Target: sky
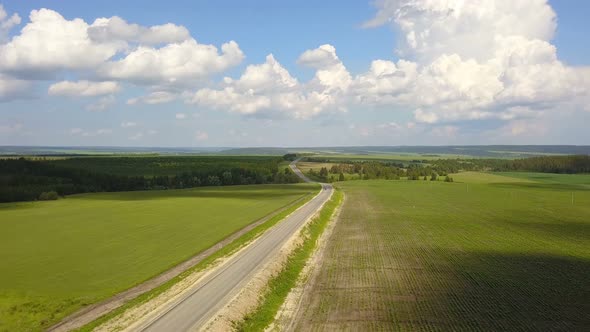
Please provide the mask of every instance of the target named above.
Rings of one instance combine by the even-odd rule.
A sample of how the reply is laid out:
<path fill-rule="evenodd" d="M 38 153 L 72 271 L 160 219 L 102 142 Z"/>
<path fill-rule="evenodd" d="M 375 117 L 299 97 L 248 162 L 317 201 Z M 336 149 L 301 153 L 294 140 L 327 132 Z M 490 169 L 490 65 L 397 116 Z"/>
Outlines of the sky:
<path fill-rule="evenodd" d="M 0 3 L 0 145 L 210 147 L 515 144 L 590 144 L 590 45 L 588 41 L 590 2 L 584 0 L 496 0 L 258 1 L 102 1 L 98 2 L 22 0 Z"/>

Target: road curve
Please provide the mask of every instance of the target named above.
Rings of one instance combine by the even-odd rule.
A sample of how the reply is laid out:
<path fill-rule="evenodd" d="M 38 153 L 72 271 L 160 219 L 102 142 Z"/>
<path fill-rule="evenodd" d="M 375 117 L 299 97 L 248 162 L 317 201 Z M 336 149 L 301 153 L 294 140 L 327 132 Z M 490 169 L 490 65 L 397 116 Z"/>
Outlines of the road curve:
<path fill-rule="evenodd" d="M 183 296 L 174 301 L 167 304 L 132 326 L 129 330 L 157 332 L 170 331 L 188 331 L 197 329 L 205 324 L 220 309 L 224 307 L 273 256 L 282 246 L 311 216 L 315 214 L 330 197 L 333 189 L 330 184 L 322 184 L 322 189 L 318 195 L 266 232 L 254 242 L 234 256 L 210 274 L 184 292 Z M 290 164 L 291 169 L 306 182 L 313 182 L 296 168 L 297 159 Z"/>

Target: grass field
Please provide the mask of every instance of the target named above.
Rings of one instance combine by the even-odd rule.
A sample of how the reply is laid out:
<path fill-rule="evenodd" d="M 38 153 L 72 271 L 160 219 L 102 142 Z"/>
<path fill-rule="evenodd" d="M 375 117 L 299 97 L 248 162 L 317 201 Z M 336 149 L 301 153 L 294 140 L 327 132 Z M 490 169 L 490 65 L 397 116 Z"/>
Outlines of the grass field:
<path fill-rule="evenodd" d="M 353 160 L 356 161 L 375 161 L 398 162 L 407 163 L 415 160 L 424 161 L 428 161 L 442 159 L 454 159 L 458 158 L 462 159 L 467 158 L 474 158 L 466 155 L 448 154 L 429 154 L 407 153 L 376 153 L 358 154 L 342 154 L 338 153 L 330 154 L 314 154 L 309 156 L 311 157 L 320 159 L 324 159 L 336 162 Z"/>
<path fill-rule="evenodd" d="M 291 185 L 238 186 L 178 190 L 75 195 L 63 200 L 47 202 L 0 204 L 0 331 L 17 331 L 40 330 L 83 305 L 96 302 L 141 282 L 209 247 L 235 231 L 317 189 L 314 185 L 297 184 Z"/>
<path fill-rule="evenodd" d="M 318 278 L 303 303 L 296 330 L 321 330 L 490 331 L 559 330 L 563 331 L 586 330 L 590 323 L 590 190 L 575 184 L 584 182 L 587 176 L 567 178 L 552 176 L 552 181 L 559 178 L 560 184 L 535 182 L 536 174 L 491 174 L 463 173 L 454 176 L 456 183 L 416 181 L 352 181 L 338 184 L 347 193 L 341 216 L 332 234 Z"/>
<path fill-rule="evenodd" d="M 576 186 L 580 189 L 590 189 L 590 174 L 561 174 L 541 173 L 519 172 L 504 172 L 495 174 L 499 175 L 519 179 L 519 181 L 526 180 L 547 185 L 551 185 L 555 187 L 566 186 Z"/>

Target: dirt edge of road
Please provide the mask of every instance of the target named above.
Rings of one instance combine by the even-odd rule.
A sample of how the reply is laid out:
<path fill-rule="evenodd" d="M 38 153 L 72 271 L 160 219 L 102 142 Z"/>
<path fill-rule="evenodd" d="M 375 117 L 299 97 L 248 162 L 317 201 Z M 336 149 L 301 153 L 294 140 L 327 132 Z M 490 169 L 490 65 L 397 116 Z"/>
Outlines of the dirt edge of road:
<path fill-rule="evenodd" d="M 284 211 L 300 203 L 310 197 L 306 195 L 281 208 L 276 210 L 256 221 L 231 234 L 227 237 L 209 248 L 168 270 L 146 281 L 105 300 L 85 307 L 64 318 L 58 323 L 49 328 L 47 332 L 62 332 L 69 331 L 80 328 L 107 314 L 139 296 L 152 290 L 162 285 L 177 276 L 190 269 L 237 239 L 262 224 Z"/>
<path fill-rule="evenodd" d="M 131 307 L 120 314 L 97 326 L 93 331 L 122 331 L 135 328 L 137 323 L 151 314 L 157 313 L 158 308 L 173 302 L 180 298 L 184 293 L 184 291 L 207 276 L 223 266 L 225 262 L 246 249 L 268 230 L 265 230 L 257 236 L 249 241 L 241 245 L 240 248 L 216 260 L 209 266 L 203 270 L 195 271 L 191 273 L 165 291 L 146 301 Z M 280 220 L 282 220 L 301 208 L 309 201 L 314 199 L 320 193 L 316 193 L 310 200 L 307 195 L 282 209 L 277 213 L 273 213 L 271 217 L 299 203 L 304 199 L 305 203 L 298 207 Z M 265 218 L 263 222 L 268 220 L 270 218 Z"/>
<path fill-rule="evenodd" d="M 296 286 L 292 288 L 284 302 L 279 309 L 275 317 L 273 323 L 264 331 L 293 331 L 296 323 L 296 319 L 301 308 L 304 298 L 308 297 L 311 290 L 316 282 L 319 271 L 323 263 L 328 242 L 339 219 L 340 214 L 346 200 L 346 195 L 343 193 L 342 201 L 333 214 L 327 227 L 318 240 L 318 245 L 316 249 L 305 265 L 298 279 Z"/>
<path fill-rule="evenodd" d="M 278 253 L 267 262 L 241 290 L 230 302 L 207 322 L 200 331 L 226 331 L 235 330 L 235 324 L 257 308 L 260 302 L 260 296 L 264 291 L 271 279 L 282 270 L 292 252 L 304 241 L 304 236 L 303 231 L 310 221 L 319 216 L 326 203 L 329 202 L 332 196 L 331 195 L 321 207 L 302 224 L 295 234 L 282 246 Z"/>

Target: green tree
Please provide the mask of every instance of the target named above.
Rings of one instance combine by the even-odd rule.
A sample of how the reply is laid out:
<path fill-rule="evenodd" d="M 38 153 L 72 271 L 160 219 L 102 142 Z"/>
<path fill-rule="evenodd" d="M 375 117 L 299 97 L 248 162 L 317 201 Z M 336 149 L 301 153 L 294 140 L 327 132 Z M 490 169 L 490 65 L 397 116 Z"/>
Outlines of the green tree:
<path fill-rule="evenodd" d="M 225 171 L 222 175 L 223 180 L 223 184 L 225 185 L 229 185 L 233 184 L 233 177 L 231 171 Z"/>
<path fill-rule="evenodd" d="M 218 176 L 212 175 L 211 175 L 207 177 L 207 179 L 208 185 L 213 186 L 220 186 L 222 184 Z"/>
<path fill-rule="evenodd" d="M 345 181 L 345 177 L 343 173 L 342 172 L 339 174 L 339 178 L 338 181 Z"/>
<path fill-rule="evenodd" d="M 292 161 L 296 160 L 297 156 L 297 154 L 296 154 L 288 153 L 290 154 L 285 154 L 283 157 L 283 159 L 288 161 Z"/>
<path fill-rule="evenodd" d="M 50 192 L 42 192 L 39 197 L 39 200 L 44 200 L 42 201 L 51 200 L 55 200 L 59 199 L 59 196 L 57 192 L 53 191 L 48 191 Z"/>
<path fill-rule="evenodd" d="M 337 165 L 333 165 L 330 170 L 330 173 L 335 174 L 337 174 L 341 172 L 341 171 Z"/>

